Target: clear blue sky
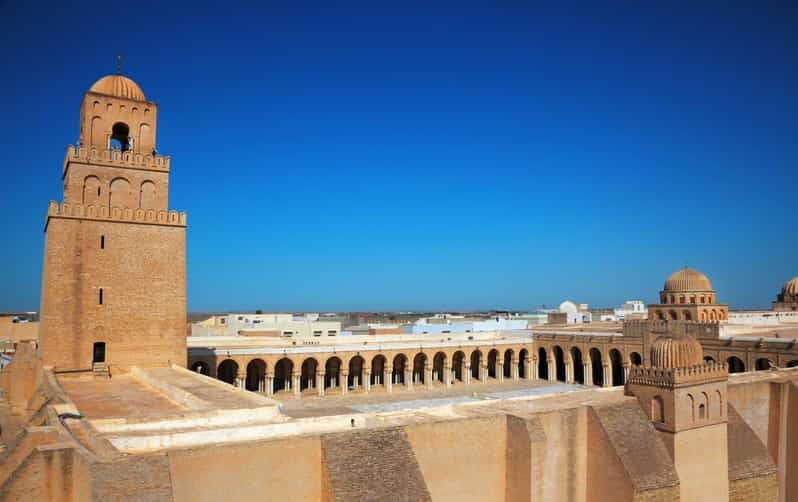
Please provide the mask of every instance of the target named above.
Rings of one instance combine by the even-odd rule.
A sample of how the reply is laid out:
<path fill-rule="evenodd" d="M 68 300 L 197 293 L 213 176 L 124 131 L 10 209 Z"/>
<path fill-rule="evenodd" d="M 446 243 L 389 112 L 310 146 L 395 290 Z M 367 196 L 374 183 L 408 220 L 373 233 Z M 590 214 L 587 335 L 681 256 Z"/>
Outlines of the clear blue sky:
<path fill-rule="evenodd" d="M 798 13 L 796 3 L 719 2 L 680 8 L 673 2 L 623 2 L 610 4 L 557 2 L 557 9 L 513 1 L 451 4 L 370 2 L 332 8 L 315 5 L 218 2 L 169 7 L 154 3 L 77 5 L 0 0 L 0 106 L 0 160 L 6 181 L 0 185 L 3 244 L 0 248 L 0 310 L 38 308 L 46 202 L 61 198 L 60 171 L 66 145 L 77 140 L 79 100 L 95 79 L 114 71 L 116 53 L 124 53 L 124 73 L 138 82 L 149 99 L 159 102 L 158 149 L 172 156 L 170 206 L 188 212 L 188 309 L 326 310 L 531 308 L 567 299 L 610 307 L 630 297 L 653 301 L 667 274 L 686 263 L 707 273 L 723 300 L 733 307 L 767 307 L 785 280 L 798 274 Z"/>

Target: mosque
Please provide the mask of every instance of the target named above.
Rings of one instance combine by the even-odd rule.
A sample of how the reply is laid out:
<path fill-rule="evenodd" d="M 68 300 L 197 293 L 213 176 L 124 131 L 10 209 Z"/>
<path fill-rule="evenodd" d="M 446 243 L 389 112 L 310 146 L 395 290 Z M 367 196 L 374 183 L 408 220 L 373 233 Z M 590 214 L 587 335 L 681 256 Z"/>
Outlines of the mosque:
<path fill-rule="evenodd" d="M 168 208 L 169 157 L 155 152 L 158 108 L 133 81 L 119 74 L 102 77 L 82 96 L 78 145 L 68 145 L 62 168 L 63 201 L 49 203 L 46 216 L 39 344 L 20 344 L 11 364 L 0 373 L 0 500 L 213 500 L 221 498 L 308 501 L 496 501 L 798 501 L 798 332 L 788 330 L 736 333 L 723 331 L 733 317 L 704 274 L 685 267 L 669 276 L 647 320 L 626 321 L 620 333 L 534 329 L 530 334 L 480 333 L 364 336 L 306 345 L 253 339 L 188 342 L 186 338 L 185 252 L 186 214 Z M 342 407 L 303 416 L 287 414 L 286 402 L 310 402 L 313 406 L 375 396 L 388 400 L 404 393 L 416 399 L 395 407 Z M 771 312 L 747 314 L 750 322 L 790 319 L 798 298 L 798 277 L 785 285 Z M 535 385 L 536 393 L 501 393 L 495 388 Z M 419 393 L 449 396 L 462 389 L 459 399 L 418 400 Z"/>

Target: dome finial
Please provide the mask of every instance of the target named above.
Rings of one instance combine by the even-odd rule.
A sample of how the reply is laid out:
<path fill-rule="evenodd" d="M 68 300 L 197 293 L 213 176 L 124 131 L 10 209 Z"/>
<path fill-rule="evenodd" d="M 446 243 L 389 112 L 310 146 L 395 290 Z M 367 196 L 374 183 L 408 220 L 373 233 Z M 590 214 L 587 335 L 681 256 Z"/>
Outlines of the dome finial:
<path fill-rule="evenodd" d="M 122 60 L 122 56 L 123 55 L 119 54 L 117 56 L 117 66 L 116 73 L 117 75 L 121 75 Z"/>

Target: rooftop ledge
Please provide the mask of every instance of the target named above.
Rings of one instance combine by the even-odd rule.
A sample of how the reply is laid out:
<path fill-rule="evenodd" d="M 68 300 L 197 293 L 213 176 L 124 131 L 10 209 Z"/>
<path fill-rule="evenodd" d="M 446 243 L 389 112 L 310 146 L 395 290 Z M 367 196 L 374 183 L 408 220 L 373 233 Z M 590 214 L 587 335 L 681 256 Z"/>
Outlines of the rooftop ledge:
<path fill-rule="evenodd" d="M 152 170 L 164 172 L 168 172 L 170 168 L 170 157 L 153 154 L 149 154 L 132 151 L 123 151 L 115 149 L 111 150 L 94 147 L 68 145 L 63 164 L 63 173 L 65 173 L 70 162 L 79 162 L 81 161 L 117 167 Z"/>
<path fill-rule="evenodd" d="M 186 227 L 187 213 L 174 210 L 163 210 L 122 208 L 116 207 L 61 203 L 60 205 L 55 201 L 50 201 L 45 222 L 45 231 L 51 218 L 58 218 L 92 220 L 100 220 L 124 222 L 167 226 Z"/>

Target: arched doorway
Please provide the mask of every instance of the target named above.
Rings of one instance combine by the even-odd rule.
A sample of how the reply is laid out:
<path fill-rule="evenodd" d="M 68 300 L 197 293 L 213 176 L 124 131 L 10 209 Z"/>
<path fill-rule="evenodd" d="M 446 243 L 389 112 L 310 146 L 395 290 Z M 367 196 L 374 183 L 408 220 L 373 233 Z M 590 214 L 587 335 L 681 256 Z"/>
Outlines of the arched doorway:
<path fill-rule="evenodd" d="M 372 359 L 371 368 L 372 366 L 371 381 L 372 386 L 384 385 L 384 374 L 387 361 L 384 355 L 377 355 Z"/>
<path fill-rule="evenodd" d="M 290 391 L 292 372 L 293 374 L 293 362 L 287 358 L 282 358 L 275 364 L 275 371 L 273 383 L 273 392 L 275 393 Z"/>
<path fill-rule="evenodd" d="M 599 386 L 604 386 L 604 373 L 603 369 L 602 356 L 600 351 L 596 348 L 591 348 L 589 351 L 589 356 L 591 361 L 592 381 L 594 385 Z"/>
<path fill-rule="evenodd" d="M 407 357 L 403 354 L 399 354 L 394 357 L 393 363 L 392 380 L 393 384 L 406 384 L 405 379 L 405 373 L 407 362 Z"/>
<path fill-rule="evenodd" d="M 482 353 L 478 350 L 474 350 L 471 354 L 470 358 L 471 372 L 471 378 L 475 381 L 479 381 L 480 375 L 480 368 L 482 357 Z"/>
<path fill-rule="evenodd" d="M 342 363 L 339 357 L 333 356 L 326 361 L 325 366 L 325 389 L 340 387 L 341 386 L 340 375 L 340 371 Z"/>
<path fill-rule="evenodd" d="M 742 359 L 735 356 L 729 356 L 727 360 L 728 369 L 729 373 L 738 373 L 745 372 L 745 364 Z"/>
<path fill-rule="evenodd" d="M 509 349 L 504 352 L 503 365 L 503 374 L 504 378 L 509 379 L 512 377 L 512 361 L 514 353 L 513 349 Z"/>
<path fill-rule="evenodd" d="M 762 371 L 769 370 L 771 367 L 771 361 L 767 358 L 760 358 L 756 360 L 755 367 L 756 371 Z"/>
<path fill-rule="evenodd" d="M 529 353 L 526 348 L 519 351 L 518 370 L 519 374 L 519 378 L 524 379 L 529 379 L 527 364 L 526 362 L 529 357 Z"/>
<path fill-rule="evenodd" d="M 496 370 L 497 361 L 498 355 L 498 350 L 494 349 L 491 349 L 488 354 L 487 359 L 487 366 L 488 378 L 494 379 L 498 377 Z"/>
<path fill-rule="evenodd" d="M 547 380 L 549 379 L 548 370 L 548 365 L 547 352 L 543 347 L 539 348 L 538 361 L 538 379 Z"/>
<path fill-rule="evenodd" d="M 624 374 L 623 361 L 621 353 L 616 349 L 612 349 L 609 354 L 610 358 L 612 375 L 612 382 L 613 386 L 620 386 L 624 385 L 625 381 Z"/>
<path fill-rule="evenodd" d="M 564 355 L 562 348 L 558 346 L 554 346 L 553 349 L 555 360 L 556 379 L 559 381 L 566 382 L 566 373 Z"/>
<path fill-rule="evenodd" d="M 316 375 L 318 372 L 318 363 L 316 359 L 311 357 L 304 360 L 301 367 L 300 386 L 300 390 L 311 389 L 316 388 Z"/>
<path fill-rule="evenodd" d="M 453 354 L 452 360 L 454 375 L 454 380 L 464 382 L 464 369 L 465 355 L 463 351 L 458 351 Z"/>
<path fill-rule="evenodd" d="M 349 364 L 349 374 L 347 378 L 347 385 L 352 388 L 359 388 L 363 386 L 363 370 L 365 363 L 364 359 L 361 356 L 357 355 L 350 359 Z"/>
<path fill-rule="evenodd" d="M 414 357 L 413 364 L 413 384 L 425 384 L 425 368 L 427 360 L 427 355 L 423 353 L 419 353 Z"/>
<path fill-rule="evenodd" d="M 582 358 L 581 350 L 577 347 L 571 347 L 571 357 L 573 368 L 574 383 L 585 384 L 584 373 L 584 368 Z"/>
<path fill-rule="evenodd" d="M 635 352 L 631 352 L 630 357 L 630 361 L 632 365 L 637 366 L 641 366 L 642 364 L 642 357 L 639 353 Z"/>
<path fill-rule="evenodd" d="M 445 383 L 446 379 L 445 370 L 446 354 L 442 352 L 435 353 L 433 360 L 433 381 L 437 381 L 441 383 Z"/>
<path fill-rule="evenodd" d="M 266 363 L 260 359 L 254 359 L 248 363 L 246 370 L 246 380 L 245 387 L 247 391 L 259 392 L 265 390 L 263 386 L 265 381 Z"/>
<path fill-rule="evenodd" d="M 210 376 L 210 369 L 207 363 L 200 361 L 197 362 L 193 363 L 190 369 L 194 372 L 199 373 L 203 375 Z"/>
<path fill-rule="evenodd" d="M 217 378 L 220 380 L 232 385 L 235 385 L 238 372 L 238 366 L 237 362 L 231 359 L 226 359 L 218 366 L 217 371 Z"/>

